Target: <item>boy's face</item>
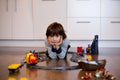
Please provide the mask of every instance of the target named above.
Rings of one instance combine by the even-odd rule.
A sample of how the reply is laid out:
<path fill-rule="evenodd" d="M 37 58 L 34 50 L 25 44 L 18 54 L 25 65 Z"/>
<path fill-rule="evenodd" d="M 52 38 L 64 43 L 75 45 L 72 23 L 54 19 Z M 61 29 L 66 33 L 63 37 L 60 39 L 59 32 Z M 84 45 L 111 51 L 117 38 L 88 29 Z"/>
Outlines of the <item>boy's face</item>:
<path fill-rule="evenodd" d="M 54 43 L 59 43 L 61 38 L 61 36 L 60 35 L 56 36 L 57 35 L 53 36 L 48 36 L 48 38 L 49 42 Z"/>

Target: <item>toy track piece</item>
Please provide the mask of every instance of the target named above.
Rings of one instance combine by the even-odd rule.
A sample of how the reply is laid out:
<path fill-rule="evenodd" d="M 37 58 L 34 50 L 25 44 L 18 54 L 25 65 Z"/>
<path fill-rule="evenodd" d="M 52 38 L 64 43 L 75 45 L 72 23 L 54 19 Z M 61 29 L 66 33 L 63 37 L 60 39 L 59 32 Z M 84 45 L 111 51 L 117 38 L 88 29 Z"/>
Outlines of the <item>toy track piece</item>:
<path fill-rule="evenodd" d="M 33 65 L 35 66 L 31 65 L 31 67 L 29 64 L 29 67 L 33 69 L 37 69 L 50 70 L 68 70 L 81 69 L 79 66 L 80 65 L 68 66 L 43 66 Z"/>

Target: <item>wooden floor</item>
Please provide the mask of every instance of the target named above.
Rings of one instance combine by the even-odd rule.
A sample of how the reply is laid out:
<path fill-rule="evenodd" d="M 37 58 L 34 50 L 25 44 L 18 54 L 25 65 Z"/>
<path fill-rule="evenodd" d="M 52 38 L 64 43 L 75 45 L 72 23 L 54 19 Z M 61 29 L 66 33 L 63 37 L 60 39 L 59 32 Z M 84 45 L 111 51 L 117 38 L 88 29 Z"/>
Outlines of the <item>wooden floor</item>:
<path fill-rule="evenodd" d="M 86 72 L 81 70 L 82 69 L 70 70 L 46 70 L 34 69 L 30 69 L 26 67 L 26 65 L 23 66 L 18 73 L 13 74 L 9 74 L 9 70 L 8 72 L 7 67 L 11 64 L 16 63 L 20 63 L 25 57 L 25 49 L 28 49 L 26 48 L 16 48 L 18 49 L 14 48 L 13 48 L 8 49 L 7 47 L 5 51 L 5 47 L 2 51 L 2 49 L 0 49 L 0 80 L 81 80 L 81 76 Z M 111 72 L 112 74 L 116 76 L 117 80 L 119 80 L 120 78 L 120 49 L 118 48 L 101 48 L 99 51 L 99 56 L 96 58 L 101 59 L 105 59 L 107 60 L 107 64 L 106 64 L 105 68 Z M 77 63 L 71 62 L 69 59 L 71 58 L 71 54 L 69 54 L 67 60 L 67 62 L 65 61 L 64 60 L 59 62 L 59 64 L 64 66 L 65 65 L 77 65 Z M 53 61 L 48 64 L 50 65 L 56 66 L 54 65 L 56 65 L 56 61 Z M 43 62 L 39 63 L 39 65 L 41 65 L 46 66 L 47 62 Z M 72 50 L 72 48 L 69 50 L 74 51 L 75 51 L 74 47 Z M 45 49 L 40 49 L 40 51 L 42 51 Z"/>

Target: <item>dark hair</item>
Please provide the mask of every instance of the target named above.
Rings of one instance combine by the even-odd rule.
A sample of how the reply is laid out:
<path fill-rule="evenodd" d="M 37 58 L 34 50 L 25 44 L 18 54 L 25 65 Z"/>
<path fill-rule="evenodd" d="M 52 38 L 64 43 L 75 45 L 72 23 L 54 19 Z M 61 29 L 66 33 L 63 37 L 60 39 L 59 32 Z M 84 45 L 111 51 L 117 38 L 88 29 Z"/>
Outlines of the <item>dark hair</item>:
<path fill-rule="evenodd" d="M 47 38 L 49 36 L 56 36 L 60 35 L 64 37 L 62 38 L 65 39 L 67 37 L 64 30 L 62 25 L 60 23 L 54 22 L 50 24 L 47 29 L 46 34 Z"/>

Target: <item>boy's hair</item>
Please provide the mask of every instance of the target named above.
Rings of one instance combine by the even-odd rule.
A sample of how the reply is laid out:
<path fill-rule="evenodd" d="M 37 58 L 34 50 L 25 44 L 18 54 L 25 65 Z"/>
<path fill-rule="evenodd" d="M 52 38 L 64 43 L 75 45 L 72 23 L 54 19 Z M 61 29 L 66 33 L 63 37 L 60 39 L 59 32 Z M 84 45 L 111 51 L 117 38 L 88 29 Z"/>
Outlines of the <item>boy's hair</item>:
<path fill-rule="evenodd" d="M 49 36 L 56 36 L 60 35 L 64 37 L 62 38 L 65 39 L 67 37 L 64 30 L 62 25 L 60 23 L 54 22 L 50 24 L 47 29 L 46 34 L 47 38 Z"/>

